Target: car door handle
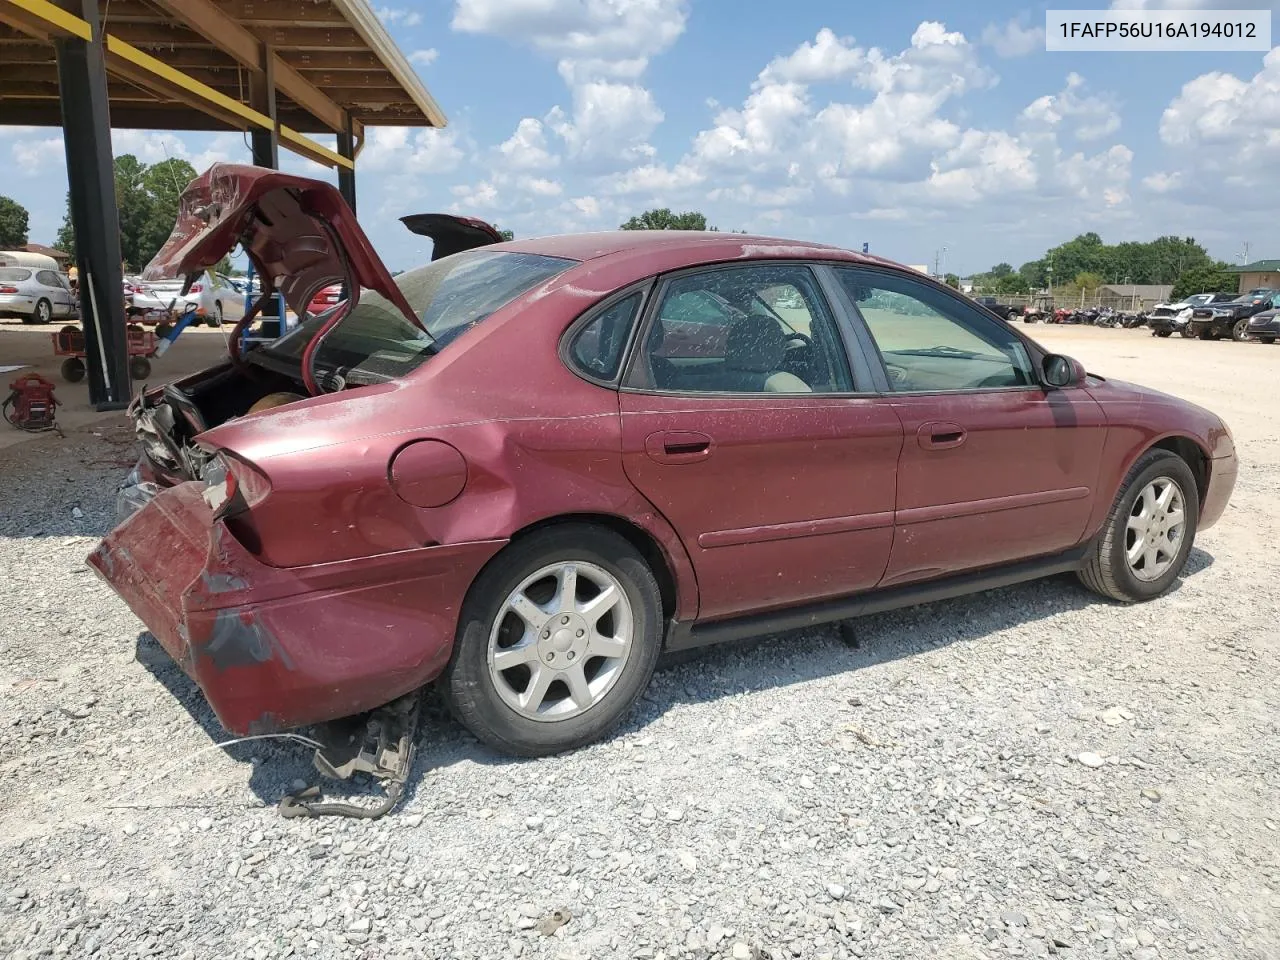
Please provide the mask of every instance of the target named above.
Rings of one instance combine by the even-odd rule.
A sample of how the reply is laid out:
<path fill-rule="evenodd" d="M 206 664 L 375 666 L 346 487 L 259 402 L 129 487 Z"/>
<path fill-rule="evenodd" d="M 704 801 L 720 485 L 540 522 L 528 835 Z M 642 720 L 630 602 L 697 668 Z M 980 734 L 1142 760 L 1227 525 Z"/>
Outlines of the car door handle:
<path fill-rule="evenodd" d="M 646 437 L 645 447 L 647 455 L 656 462 L 673 464 L 697 462 L 709 456 L 713 446 L 712 437 L 699 432 L 685 431 L 658 431 Z"/>
<path fill-rule="evenodd" d="M 928 422 L 921 425 L 917 434 L 919 443 L 922 448 L 930 450 L 938 450 L 955 448 L 963 444 L 967 437 L 967 433 L 961 425 L 951 422 Z"/>

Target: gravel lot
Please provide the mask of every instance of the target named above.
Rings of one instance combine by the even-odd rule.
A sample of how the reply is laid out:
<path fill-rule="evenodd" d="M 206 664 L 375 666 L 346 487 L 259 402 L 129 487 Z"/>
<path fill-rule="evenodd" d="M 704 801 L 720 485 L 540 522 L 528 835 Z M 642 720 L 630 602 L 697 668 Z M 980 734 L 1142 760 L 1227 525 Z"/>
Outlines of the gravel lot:
<path fill-rule="evenodd" d="M 1221 524 L 1201 538 L 1180 588 L 1160 601 L 1131 608 L 1099 602 L 1068 577 L 857 621 L 857 648 L 828 628 L 715 651 L 660 672 L 637 713 L 614 740 L 558 759 L 512 762 L 488 754 L 431 706 L 407 804 L 383 822 L 283 821 L 273 807 L 295 779 L 314 780 L 307 749 L 281 740 L 207 749 L 225 735 L 191 686 L 116 598 L 85 569 L 82 558 L 109 523 L 113 486 L 131 459 L 131 440 L 119 425 L 101 425 L 0 450 L 0 775 L 5 801 L 0 812 L 0 956 L 409 958 L 1010 957 L 1259 958 L 1280 956 L 1280 719 L 1274 678 L 1280 654 L 1280 605 L 1275 590 L 1280 489 L 1280 347 L 1154 339 L 1140 331 L 1038 327 L 1035 334 L 1101 373 L 1136 380 L 1211 406 L 1231 423 L 1244 464 L 1234 500 Z"/>

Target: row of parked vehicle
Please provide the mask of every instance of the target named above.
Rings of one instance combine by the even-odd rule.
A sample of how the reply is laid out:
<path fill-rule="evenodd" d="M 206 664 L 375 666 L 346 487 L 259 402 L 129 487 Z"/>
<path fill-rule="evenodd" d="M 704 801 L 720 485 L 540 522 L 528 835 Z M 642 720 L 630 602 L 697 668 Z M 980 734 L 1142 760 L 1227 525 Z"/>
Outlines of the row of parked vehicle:
<path fill-rule="evenodd" d="M 1169 337 L 1176 333 L 1183 337 L 1213 340 L 1229 337 L 1235 341 L 1256 340 L 1270 345 L 1280 338 L 1280 290 L 1257 288 L 1244 294 L 1218 293 L 1204 293 L 1195 295 L 1177 303 L 1158 304 L 1147 314 L 1147 325 L 1156 337 Z"/>
<path fill-rule="evenodd" d="M 1146 313 L 1118 311 L 1110 307 L 1092 307 L 1077 309 L 1056 308 L 1046 297 L 1023 306 L 1001 304 L 995 297 L 981 296 L 975 298 L 979 303 L 1011 322 L 1080 324 L 1131 329 L 1146 326 L 1158 337 L 1169 337 L 1176 333 L 1187 338 L 1215 340 L 1229 337 L 1237 341 L 1256 340 L 1270 344 L 1280 339 L 1280 289 L 1257 288 L 1242 294 L 1222 292 L 1196 294 L 1178 302 L 1159 303 Z"/>

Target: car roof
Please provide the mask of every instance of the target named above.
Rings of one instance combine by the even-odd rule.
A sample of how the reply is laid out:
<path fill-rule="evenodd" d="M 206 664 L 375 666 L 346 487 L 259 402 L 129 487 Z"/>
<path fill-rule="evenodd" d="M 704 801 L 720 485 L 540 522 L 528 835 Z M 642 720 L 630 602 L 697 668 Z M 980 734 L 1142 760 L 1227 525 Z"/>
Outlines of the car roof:
<path fill-rule="evenodd" d="M 772 237 L 710 231 L 641 230 L 575 234 L 521 239 L 495 245 L 491 248 L 585 261 L 623 254 L 659 253 L 666 263 L 685 259 L 690 266 L 702 262 L 743 259 L 753 257 L 840 260 L 897 267 L 901 265 L 879 257 L 861 254 L 830 245 Z"/>

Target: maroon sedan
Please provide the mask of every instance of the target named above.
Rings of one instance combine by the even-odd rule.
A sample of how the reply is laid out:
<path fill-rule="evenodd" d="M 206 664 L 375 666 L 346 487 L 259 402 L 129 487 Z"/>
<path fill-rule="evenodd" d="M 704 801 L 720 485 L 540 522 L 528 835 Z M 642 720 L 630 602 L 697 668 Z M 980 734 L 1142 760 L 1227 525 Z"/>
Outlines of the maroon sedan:
<path fill-rule="evenodd" d="M 721 233 L 623 232 L 493 243 L 491 237 L 392 279 L 332 186 L 248 167 L 214 167 L 185 191 L 180 222 L 156 269 L 178 274 L 205 269 L 240 242 L 271 289 L 276 279 L 295 311 L 334 282 L 359 293 L 341 309 L 308 320 L 281 339 L 141 398 L 133 410 L 146 455 L 124 501 L 137 507 L 89 559 L 205 693 L 225 728 L 237 733 L 282 730 L 363 712 L 437 681 L 465 726 L 499 750 L 532 756 L 572 748 L 605 735 L 641 696 L 661 651 L 765 634 L 1075 570 L 1092 590 L 1118 601 L 1144 601 L 1165 593 L 1181 573 L 1196 534 L 1222 516 L 1238 471 L 1231 435 L 1218 416 L 1168 395 L 1089 374 L 948 288 L 893 262 L 816 244 Z"/>

